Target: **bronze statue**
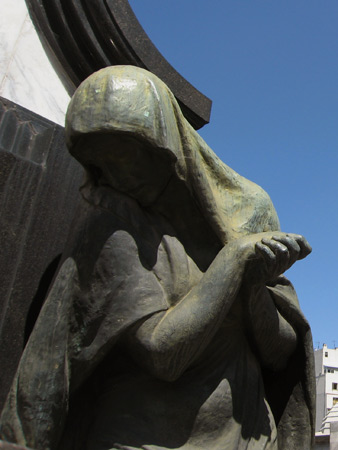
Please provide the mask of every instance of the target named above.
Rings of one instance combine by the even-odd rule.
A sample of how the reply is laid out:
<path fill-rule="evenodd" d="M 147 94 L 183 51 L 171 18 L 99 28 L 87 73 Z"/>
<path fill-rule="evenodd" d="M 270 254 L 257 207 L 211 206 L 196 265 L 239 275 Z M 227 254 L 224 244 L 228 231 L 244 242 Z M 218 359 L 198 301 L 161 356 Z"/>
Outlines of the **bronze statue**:
<path fill-rule="evenodd" d="M 307 450 L 311 447 L 314 415 L 314 387 L 311 331 L 301 312 L 294 289 L 283 273 L 297 261 L 310 254 L 311 248 L 303 236 L 281 232 L 275 210 L 267 194 L 258 186 L 242 177 L 221 162 L 184 118 L 173 95 L 164 83 L 147 71 L 129 66 L 116 66 L 100 70 L 82 83 L 70 103 L 66 123 L 67 144 L 71 153 L 86 168 L 87 178 L 82 190 L 83 207 L 74 224 L 62 265 L 37 322 L 22 358 L 2 415 L 1 439 L 38 449 L 108 450 L 113 449 L 167 449 L 202 450 L 272 449 Z"/>

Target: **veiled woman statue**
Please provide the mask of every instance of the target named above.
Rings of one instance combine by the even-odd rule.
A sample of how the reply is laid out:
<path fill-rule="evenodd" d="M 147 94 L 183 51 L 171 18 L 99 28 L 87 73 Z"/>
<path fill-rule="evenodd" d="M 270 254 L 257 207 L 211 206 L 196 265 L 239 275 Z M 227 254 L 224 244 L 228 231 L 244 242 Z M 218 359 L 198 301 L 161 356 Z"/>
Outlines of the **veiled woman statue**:
<path fill-rule="evenodd" d="M 145 70 L 127 66 L 116 66 L 100 70 L 85 80 L 75 93 L 68 110 L 66 124 L 67 143 L 71 154 L 86 168 L 87 178 L 82 190 L 83 206 L 74 223 L 64 260 L 24 352 L 2 415 L 2 439 L 41 450 L 50 449 L 103 450 L 116 449 L 249 450 L 266 449 L 310 450 L 313 430 L 314 394 L 311 331 L 300 310 L 294 289 L 282 273 L 312 250 L 302 236 L 280 232 L 278 219 L 268 195 L 258 186 L 242 177 L 221 162 L 184 118 L 173 95 L 162 81 Z"/>

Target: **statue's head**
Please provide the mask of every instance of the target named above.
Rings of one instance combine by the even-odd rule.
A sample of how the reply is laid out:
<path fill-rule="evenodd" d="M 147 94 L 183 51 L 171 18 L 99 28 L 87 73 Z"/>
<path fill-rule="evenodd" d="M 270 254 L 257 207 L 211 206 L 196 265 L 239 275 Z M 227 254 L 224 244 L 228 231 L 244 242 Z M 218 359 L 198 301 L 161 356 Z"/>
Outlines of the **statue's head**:
<path fill-rule="evenodd" d="M 84 166 L 93 182 L 108 185 L 135 198 L 145 205 L 154 202 L 163 190 L 173 174 L 176 157 L 172 149 L 179 145 L 178 132 L 172 105 L 173 98 L 171 93 L 163 82 L 145 70 L 130 66 L 113 66 L 96 72 L 85 80 L 76 91 L 69 106 L 66 119 L 66 141 L 71 154 Z"/>
<path fill-rule="evenodd" d="M 188 188 L 192 198 L 198 205 L 204 216 L 224 244 L 241 235 L 279 229 L 278 218 L 268 195 L 259 187 L 240 176 L 221 161 L 185 119 L 171 91 L 160 79 L 145 70 L 131 66 L 113 66 L 94 73 L 79 86 L 70 103 L 66 119 L 66 141 L 71 154 L 84 166 L 94 183 L 108 185 L 135 198 L 143 205 L 149 205 L 159 198 L 172 177 L 177 177 L 181 183 L 176 183 Z"/>
<path fill-rule="evenodd" d="M 146 206 L 153 204 L 165 189 L 173 173 L 174 160 L 169 153 L 159 153 L 144 142 L 128 134 L 105 134 L 95 133 L 81 138 L 78 144 L 78 150 L 81 154 L 79 160 L 87 171 L 89 183 L 96 185 L 105 185 L 111 187 L 120 192 L 127 194 Z"/>

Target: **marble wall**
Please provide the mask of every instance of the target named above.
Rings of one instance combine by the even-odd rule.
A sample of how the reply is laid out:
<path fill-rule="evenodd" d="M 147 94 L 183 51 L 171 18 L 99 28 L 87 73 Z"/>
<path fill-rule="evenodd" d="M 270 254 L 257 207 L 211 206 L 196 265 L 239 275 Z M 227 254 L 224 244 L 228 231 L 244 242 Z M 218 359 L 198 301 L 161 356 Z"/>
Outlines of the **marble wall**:
<path fill-rule="evenodd" d="M 28 13 L 25 0 L 0 0 L 0 95 L 63 126 L 65 113 L 69 100 L 68 95 L 50 63 L 44 51 Z"/>

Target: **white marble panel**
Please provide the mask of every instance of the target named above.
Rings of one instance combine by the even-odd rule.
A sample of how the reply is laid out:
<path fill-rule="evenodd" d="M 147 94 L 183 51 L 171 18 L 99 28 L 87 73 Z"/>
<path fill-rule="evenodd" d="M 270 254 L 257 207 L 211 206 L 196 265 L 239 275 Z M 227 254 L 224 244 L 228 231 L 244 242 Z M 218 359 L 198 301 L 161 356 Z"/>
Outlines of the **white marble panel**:
<path fill-rule="evenodd" d="M 0 19 L 0 88 L 10 64 L 11 58 L 14 51 L 16 43 L 20 34 L 20 31 L 24 23 L 27 13 L 27 9 L 23 0 L 0 0 L 0 12 L 1 10 Z"/>
<path fill-rule="evenodd" d="M 13 101 L 63 126 L 65 113 L 69 101 L 69 97 L 61 82 L 56 74 L 45 53 L 29 16 L 24 0 L 0 0 L 0 8 L 3 13 L 0 20 L 1 34 L 0 58 L 1 64 L 5 68 L 4 73 L 0 73 L 0 95 Z"/>

